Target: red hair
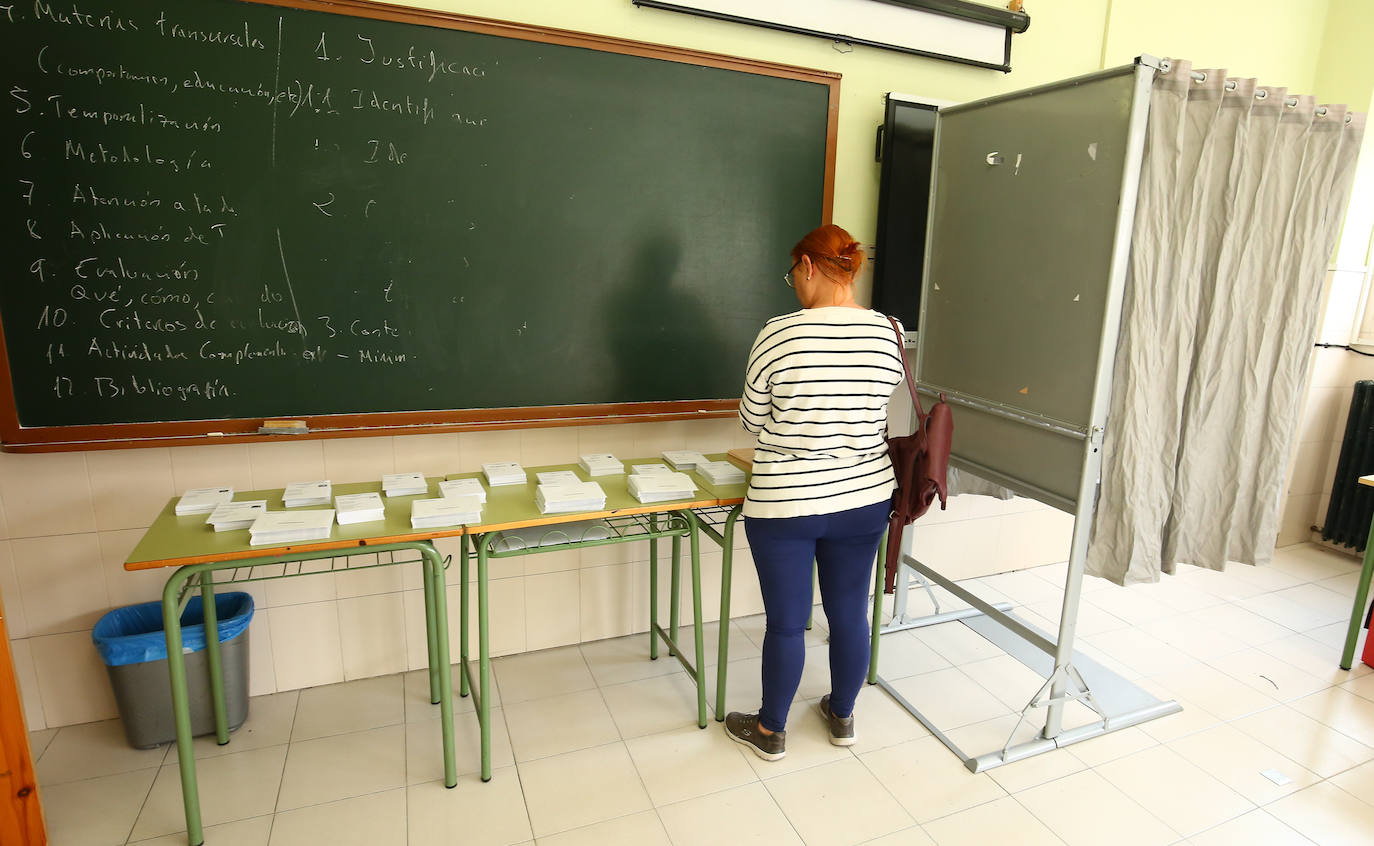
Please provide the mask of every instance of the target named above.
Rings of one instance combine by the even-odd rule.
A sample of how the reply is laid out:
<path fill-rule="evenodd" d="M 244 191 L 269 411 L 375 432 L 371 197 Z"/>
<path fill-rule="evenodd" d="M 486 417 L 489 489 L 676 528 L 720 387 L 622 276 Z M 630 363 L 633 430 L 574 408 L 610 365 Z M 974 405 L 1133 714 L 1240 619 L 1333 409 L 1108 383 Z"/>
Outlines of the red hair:
<path fill-rule="evenodd" d="M 844 229 L 832 224 L 826 224 L 813 230 L 801 239 L 791 250 L 791 258 L 798 263 L 804 255 L 809 257 L 813 265 L 829 276 L 840 277 L 839 281 L 851 283 L 862 267 L 865 259 L 865 255 L 860 244 Z"/>

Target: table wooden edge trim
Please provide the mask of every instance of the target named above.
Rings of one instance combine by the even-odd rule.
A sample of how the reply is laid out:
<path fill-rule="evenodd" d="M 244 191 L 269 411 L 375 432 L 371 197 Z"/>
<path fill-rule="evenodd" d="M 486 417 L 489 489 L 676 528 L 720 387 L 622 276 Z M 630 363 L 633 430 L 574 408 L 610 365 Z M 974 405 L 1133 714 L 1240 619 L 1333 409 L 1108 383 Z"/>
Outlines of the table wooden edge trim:
<path fill-rule="evenodd" d="M 396 543 L 411 543 L 522 528 L 620 516 L 688 510 L 710 507 L 738 505 L 743 502 L 742 496 L 733 498 L 661 503 L 599 512 L 584 512 L 557 515 L 557 520 L 536 519 L 456 527 L 443 531 L 401 535 L 383 536 L 244 550 L 224 553 L 211 553 L 175 558 L 125 562 L 124 569 L 130 572 L 205 563 L 225 562 L 269 558 L 282 555 L 350 549 Z"/>

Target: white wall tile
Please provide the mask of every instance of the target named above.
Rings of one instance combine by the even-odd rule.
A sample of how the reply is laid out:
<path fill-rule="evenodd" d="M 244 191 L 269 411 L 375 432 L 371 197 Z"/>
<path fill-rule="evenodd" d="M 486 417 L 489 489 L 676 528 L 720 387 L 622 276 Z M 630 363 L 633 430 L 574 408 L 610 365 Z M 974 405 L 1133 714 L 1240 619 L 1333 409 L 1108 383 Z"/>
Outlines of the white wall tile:
<path fill-rule="evenodd" d="M 393 438 L 389 437 L 343 438 L 322 440 L 324 459 L 324 477 L 336 483 L 380 481 L 384 474 L 398 472 L 394 453 Z M 418 468 L 407 467 L 400 468 L 399 472 L 423 472 Z"/>
<path fill-rule="evenodd" d="M 550 427 L 550 428 L 519 429 L 520 456 L 518 460 L 527 467 L 562 464 L 575 464 L 578 460 L 578 427 Z"/>
<path fill-rule="evenodd" d="M 748 548 L 734 551 L 732 562 L 731 613 L 732 618 L 763 613 L 764 609 L 756 568 Z"/>
<path fill-rule="evenodd" d="M 520 461 L 520 432 L 516 430 L 492 430 L 490 431 L 466 432 L 459 435 L 459 453 L 460 463 L 459 472 L 479 472 L 483 463 L 510 461 Z"/>
<path fill-rule="evenodd" d="M 1330 448 L 1330 441 L 1309 441 L 1298 444 L 1295 458 L 1289 470 L 1287 493 L 1291 496 L 1320 493 L 1326 470 L 1326 457 Z"/>
<path fill-rule="evenodd" d="M 726 452 L 733 446 L 734 430 L 739 424 L 733 416 L 729 419 L 715 418 L 681 421 L 687 448 L 706 453 Z"/>
<path fill-rule="evenodd" d="M 1074 522 L 1073 515 L 1053 509 L 1047 509 L 1001 517 L 998 535 L 998 558 L 1004 571 L 1020 569 L 1065 561 L 1069 558 Z"/>
<path fill-rule="evenodd" d="M 344 681 L 337 602 L 329 602 L 269 609 L 267 613 L 272 632 L 273 661 L 278 690 L 289 690 Z"/>
<path fill-rule="evenodd" d="M 636 590 L 641 580 L 636 577 L 636 570 L 647 570 L 646 564 L 624 564 L 611 566 L 584 568 L 579 573 L 579 613 L 580 640 L 587 642 L 625 635 L 647 628 L 647 591 Z"/>
<path fill-rule="evenodd" d="M 946 523 L 927 524 L 920 520 L 905 530 L 903 540 L 913 557 L 951 579 L 957 580 L 976 577 L 1005 570 L 999 557 L 999 537 L 1004 516 Z"/>
<path fill-rule="evenodd" d="M 630 458 L 634 448 L 634 430 L 632 424 L 614 424 L 610 425 L 576 427 L 578 441 L 577 456 L 596 453 L 611 453 L 622 459 Z"/>
<path fill-rule="evenodd" d="M 30 635 L 45 635 L 91 628 L 99 616 L 110 607 L 102 565 L 99 543 L 95 532 L 13 540 L 11 545 Z"/>
<path fill-rule="evenodd" d="M 43 710 L 39 684 L 28 638 L 10 641 L 11 650 L 17 682 L 25 714 L 26 727 L 28 731 L 37 731 L 48 727 Z"/>
<path fill-rule="evenodd" d="M 174 487 L 170 451 L 163 449 L 97 450 L 86 453 L 96 526 L 101 531 L 135 528 L 147 528 L 166 505 L 169 499 L 179 493 Z"/>
<path fill-rule="evenodd" d="M 656 456 L 665 450 L 684 449 L 688 447 L 688 429 L 685 421 L 667 421 L 663 422 L 639 423 L 633 424 L 636 456 L 641 458 Z"/>
<path fill-rule="evenodd" d="M 442 476 L 460 471 L 459 437 L 457 433 L 394 436 L 393 443 L 394 459 L 397 467 L 406 467 L 429 476 Z"/>
<path fill-rule="evenodd" d="M 257 443 L 248 445 L 253 488 L 258 490 L 284 487 L 290 483 L 319 480 L 328 478 L 325 468 L 322 440 Z"/>
<path fill-rule="evenodd" d="M 401 672 L 407 669 L 406 637 L 403 599 L 400 592 L 339 600 L 338 608 L 344 675 L 345 679 L 355 679 Z"/>
<path fill-rule="evenodd" d="M 535 575 L 576 570 L 582 566 L 581 550 L 573 549 L 571 550 L 556 550 L 548 552 L 523 556 L 519 560 L 523 561 L 524 575 Z"/>
<path fill-rule="evenodd" d="M 256 607 L 254 615 L 249 627 L 250 668 L 249 696 L 257 696 L 277 692 L 270 622 L 269 615 L 264 608 Z"/>
<path fill-rule="evenodd" d="M 397 565 L 355 570 L 341 570 L 335 574 L 334 581 L 337 598 L 344 599 L 355 597 L 399 592 L 405 588 L 404 570 L 412 570 L 419 574 L 419 565 Z M 353 567 L 365 566 L 375 561 L 378 556 L 350 556 L 349 561 Z M 418 574 L 415 582 L 416 586 L 420 584 Z"/>
<path fill-rule="evenodd" d="M 423 589 L 405 590 L 402 595 L 407 663 L 407 670 L 424 669 L 428 667 L 428 652 Z M 450 628 L 456 628 L 459 620 L 457 605 L 453 605 L 450 609 Z M 456 665 L 459 660 L 459 654 L 456 648 L 451 650 L 450 661 Z M 454 670 L 455 678 L 459 669 L 455 666 Z"/>
<path fill-rule="evenodd" d="M 526 651 L 525 612 L 525 595 L 523 579 L 513 579 L 489 581 L 488 603 L 489 615 L 489 653 L 493 657 Z M 450 611 L 450 655 L 457 656 L 460 639 L 459 586 L 448 586 L 448 604 Z M 469 620 L 470 657 L 476 659 L 478 651 L 478 619 L 476 590 L 472 589 L 472 609 Z M 423 625 L 423 614 L 420 618 Z"/>
<path fill-rule="evenodd" d="M 0 495 L 3 499 L 10 538 L 43 536 L 94 531 L 96 526 L 85 452 L 14 454 L 0 452 Z"/>
<path fill-rule="evenodd" d="M 160 601 L 163 588 L 175 569 L 170 567 L 133 571 L 125 570 L 123 564 L 145 532 L 142 528 L 98 533 L 98 540 L 102 562 L 102 567 L 110 607 L 119 607 L 143 602 Z"/>
<path fill-rule="evenodd" d="M 1294 494 L 1289 496 L 1285 505 L 1276 541 L 1276 546 L 1287 546 L 1308 540 L 1311 525 L 1319 523 L 1325 512 L 1318 514 L 1319 501 L 1328 497 L 1318 494 L 1310 494 L 1298 495 Z"/>
<path fill-rule="evenodd" d="M 1306 397 L 1298 432 L 1299 442 L 1303 443 L 1315 441 L 1326 442 L 1342 437 L 1336 429 L 1337 420 L 1341 415 L 1340 401 L 1346 391 L 1340 388 L 1325 388 L 1313 387 Z M 1345 405 L 1348 410 L 1348 398 Z"/>
<path fill-rule="evenodd" d="M 523 579 L 525 591 L 526 651 L 530 651 L 577 643 L 580 637 L 580 579 L 577 571 L 528 576 Z"/>
<path fill-rule="evenodd" d="M 117 709 L 106 670 L 92 642 L 89 630 L 42 637 L 33 637 L 28 640 L 42 700 L 46 725 L 55 727 L 108 719 L 117 716 Z"/>
<path fill-rule="evenodd" d="M 251 469 L 249 444 L 223 444 L 176 447 L 169 449 L 172 468 L 175 495 L 188 489 L 204 487 L 231 486 L 238 492 L 255 489 Z"/>
<path fill-rule="evenodd" d="M 329 601 L 334 600 L 337 596 L 335 585 L 335 574 L 328 572 L 331 560 L 326 559 L 287 565 L 292 571 L 298 566 L 308 575 L 263 582 L 269 606 L 273 608 Z"/>
<path fill-rule="evenodd" d="M 14 564 L 11 544 L 8 540 L 0 541 L 0 600 L 3 604 L 3 611 L 9 638 L 18 639 L 28 637 L 29 633 L 28 623 L 23 604 L 20 586 Z"/>

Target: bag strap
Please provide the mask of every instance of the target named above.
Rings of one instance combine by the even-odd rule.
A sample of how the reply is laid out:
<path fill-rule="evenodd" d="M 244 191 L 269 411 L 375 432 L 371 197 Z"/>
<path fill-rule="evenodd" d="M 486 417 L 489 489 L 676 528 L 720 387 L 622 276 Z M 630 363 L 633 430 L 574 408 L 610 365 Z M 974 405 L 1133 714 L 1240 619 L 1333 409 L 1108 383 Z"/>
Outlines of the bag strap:
<path fill-rule="evenodd" d="M 906 381 L 915 409 L 920 419 L 924 420 L 926 416 L 918 397 L 914 381 L 905 352 L 904 339 L 896 321 L 892 316 L 888 314 L 887 318 L 897 337 L 897 342 L 905 373 Z"/>

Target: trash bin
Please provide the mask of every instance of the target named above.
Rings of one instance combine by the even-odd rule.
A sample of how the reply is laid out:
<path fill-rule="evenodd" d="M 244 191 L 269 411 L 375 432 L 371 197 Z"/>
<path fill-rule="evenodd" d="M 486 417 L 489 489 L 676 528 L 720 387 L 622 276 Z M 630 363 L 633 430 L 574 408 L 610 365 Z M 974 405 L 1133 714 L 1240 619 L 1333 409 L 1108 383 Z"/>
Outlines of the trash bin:
<path fill-rule="evenodd" d="M 161 602 L 149 602 L 112 610 L 97 622 L 91 636 L 106 666 L 129 744 L 136 748 L 150 748 L 176 739 Z M 249 647 L 247 630 L 254 612 L 253 598 L 246 592 L 229 592 L 215 595 L 228 727 L 233 730 L 242 725 L 248 714 Z M 182 637 L 193 735 L 211 734 L 216 730 L 209 679 L 202 597 L 193 595 L 182 615 Z"/>

